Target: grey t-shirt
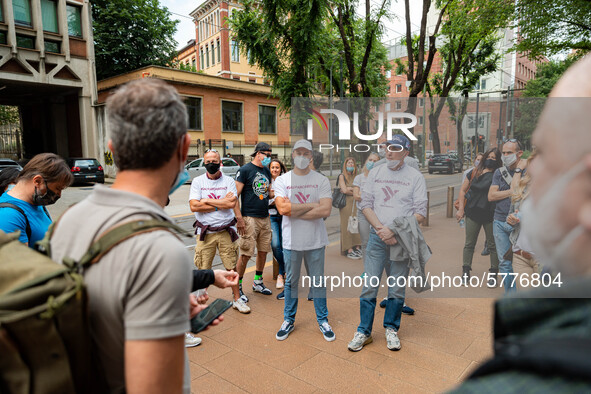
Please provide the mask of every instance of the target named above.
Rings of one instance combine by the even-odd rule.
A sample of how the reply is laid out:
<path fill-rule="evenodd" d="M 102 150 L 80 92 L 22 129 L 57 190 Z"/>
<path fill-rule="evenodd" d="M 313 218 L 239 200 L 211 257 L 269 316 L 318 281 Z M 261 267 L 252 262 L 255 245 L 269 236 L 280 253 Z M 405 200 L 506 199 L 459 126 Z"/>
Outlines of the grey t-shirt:
<path fill-rule="evenodd" d="M 505 222 L 508 215 L 511 204 L 511 199 L 512 198 L 508 197 L 502 200 L 496 201 L 496 205 L 494 215 L 494 220 Z M 503 167 L 502 167 L 495 170 L 493 177 L 491 186 L 497 185 L 499 187 L 498 191 L 505 191 L 510 189 L 510 185 L 507 184 L 503 178 L 500 171 Z M 508 169 L 511 176 L 515 175 L 514 174 L 514 170 Z"/>
<path fill-rule="evenodd" d="M 124 345 L 126 340 L 145 340 L 166 338 L 181 335 L 190 329 L 189 318 L 189 298 L 192 276 L 191 272 L 192 259 L 181 241 L 168 231 L 155 231 L 132 237 L 116 246 L 99 261 L 83 272 L 89 296 L 89 310 L 91 334 L 111 392 L 125 392 Z M 161 218 L 172 222 L 161 207 L 151 200 L 137 194 L 108 188 L 97 184 L 90 196 L 67 211 L 58 222 L 51 243 L 53 260 L 61 262 L 64 256 L 79 260 L 94 240 L 103 233 L 114 226 L 131 220 Z M 190 393 L 190 373 L 186 351 L 183 388 L 185 393 Z"/>

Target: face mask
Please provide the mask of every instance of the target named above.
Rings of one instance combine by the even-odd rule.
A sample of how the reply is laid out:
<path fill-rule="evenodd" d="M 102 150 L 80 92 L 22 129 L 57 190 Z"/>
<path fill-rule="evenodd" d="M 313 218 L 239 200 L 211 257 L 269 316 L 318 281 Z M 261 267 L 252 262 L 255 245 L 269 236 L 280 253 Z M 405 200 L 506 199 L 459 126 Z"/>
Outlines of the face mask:
<path fill-rule="evenodd" d="M 204 166 L 209 174 L 212 175 L 216 174 L 219 171 L 220 167 L 220 163 L 217 163 L 211 162 L 204 165 Z"/>
<path fill-rule="evenodd" d="M 309 168 L 308 167 L 310 163 L 310 159 L 306 157 L 302 156 L 296 156 L 294 159 L 294 165 L 299 169 L 303 170 L 307 168 Z"/>
<path fill-rule="evenodd" d="M 374 167 L 375 163 L 375 162 L 368 161 L 366 164 L 366 168 L 369 170 L 370 170 Z"/>
<path fill-rule="evenodd" d="M 263 162 L 261 162 L 263 166 L 268 166 L 271 162 L 272 159 L 268 157 L 266 157 L 261 161 Z"/>
<path fill-rule="evenodd" d="M 169 192 L 169 195 L 173 193 L 175 191 L 187 181 L 190 177 L 189 173 L 186 169 L 182 168 L 184 169 L 178 173 L 174 183 Z"/>
<path fill-rule="evenodd" d="M 33 205 L 40 206 L 45 206 L 54 204 L 60 197 L 48 187 L 47 182 L 44 180 L 46 188 L 46 193 L 42 196 L 38 194 L 37 187 L 35 187 L 33 198 Z"/>
<path fill-rule="evenodd" d="M 401 161 L 399 160 L 388 160 L 387 163 L 387 167 L 390 169 L 394 169 L 399 165 Z"/>
<path fill-rule="evenodd" d="M 347 171 L 352 173 L 353 172 L 355 168 L 354 167 L 350 167 L 348 166 L 346 167 Z"/>
<path fill-rule="evenodd" d="M 492 169 L 494 169 L 496 166 L 496 160 L 492 159 L 486 159 L 484 163 L 485 168 Z"/>
<path fill-rule="evenodd" d="M 560 272 L 568 276 L 577 275 L 568 254 L 575 240 L 584 233 L 584 227 L 580 224 L 565 235 L 565 230 L 561 228 L 557 207 L 560 206 L 564 191 L 569 183 L 580 173 L 585 169 L 584 162 L 580 162 L 561 177 L 536 204 L 531 197 L 524 200 L 521 206 L 522 218 L 522 230 L 530 243 L 537 260 L 554 273 Z"/>
<path fill-rule="evenodd" d="M 385 158 L 386 152 L 386 147 L 380 147 L 378 150 L 378 155 L 381 159 Z"/>
<path fill-rule="evenodd" d="M 514 153 L 506 156 L 502 156 L 502 161 L 504 165 L 508 167 L 515 163 L 517 161 L 517 157 L 516 153 Z"/>
<path fill-rule="evenodd" d="M 474 163 L 474 167 L 478 167 L 479 163 L 480 165 L 480 160 L 475 160 Z"/>

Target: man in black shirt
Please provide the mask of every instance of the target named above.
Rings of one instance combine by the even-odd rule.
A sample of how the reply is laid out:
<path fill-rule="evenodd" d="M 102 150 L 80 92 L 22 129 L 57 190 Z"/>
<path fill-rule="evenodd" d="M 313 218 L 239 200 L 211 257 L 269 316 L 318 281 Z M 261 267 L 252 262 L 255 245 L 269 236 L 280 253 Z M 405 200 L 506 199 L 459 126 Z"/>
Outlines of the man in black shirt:
<path fill-rule="evenodd" d="M 248 299 L 242 290 L 242 279 L 247 263 L 254 253 L 255 245 L 257 250 L 256 263 L 256 269 L 252 291 L 271 296 L 272 292 L 263 283 L 262 276 L 266 260 L 267 253 L 271 251 L 271 240 L 272 236 L 270 220 L 268 211 L 269 199 L 273 197 L 271 187 L 271 175 L 268 166 L 271 160 L 271 147 L 266 143 L 260 142 L 255 147 L 251 162 L 241 167 L 236 176 L 236 188 L 241 200 L 240 210 L 235 208 L 237 223 L 237 228 L 241 236 L 240 245 L 241 255 L 237 265 L 241 298 L 247 303 Z"/>

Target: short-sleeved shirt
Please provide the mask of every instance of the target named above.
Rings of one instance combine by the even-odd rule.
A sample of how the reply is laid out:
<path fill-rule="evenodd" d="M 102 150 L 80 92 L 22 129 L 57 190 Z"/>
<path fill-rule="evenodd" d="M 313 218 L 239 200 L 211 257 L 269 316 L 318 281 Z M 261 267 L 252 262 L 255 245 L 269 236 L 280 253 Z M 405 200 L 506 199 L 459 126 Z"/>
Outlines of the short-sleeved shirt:
<path fill-rule="evenodd" d="M 502 200 L 496 201 L 496 205 L 494 215 L 494 220 L 505 222 L 508 215 L 511 204 L 511 199 L 512 198 L 508 197 Z M 505 191 L 510 189 L 510 185 L 506 183 L 501 174 L 501 169 L 506 167 L 502 167 L 495 170 L 493 177 L 491 186 L 498 186 L 498 191 Z M 509 174 L 512 176 L 514 175 L 514 170 L 508 169 Z"/>
<path fill-rule="evenodd" d="M 292 204 L 313 203 L 317 203 L 322 199 L 327 198 L 332 199 L 329 179 L 315 171 L 309 171 L 309 173 L 303 176 L 295 175 L 292 170 L 274 180 L 275 197 L 279 197 L 288 198 Z M 302 251 L 318 249 L 328 245 L 328 237 L 325 224 L 323 218 L 319 218 L 310 220 L 306 219 L 293 218 L 290 216 L 283 216 L 282 223 L 283 249 Z"/>
<path fill-rule="evenodd" d="M 415 214 L 419 214 L 426 217 L 427 207 L 427 191 L 425 179 L 419 171 L 404 164 L 397 170 L 391 170 L 385 164 L 371 170 L 364 186 L 361 192 L 362 201 L 358 204 L 358 208 L 362 211 L 366 208 L 371 208 L 376 214 L 383 225 L 390 225 L 397 217 L 407 217 Z"/>
<path fill-rule="evenodd" d="M 89 314 L 92 338 L 109 386 L 109 392 L 125 392 L 124 347 L 126 340 L 155 340 L 182 335 L 190 329 L 189 318 L 189 294 L 191 290 L 193 258 L 179 239 L 169 231 L 154 231 L 135 236 L 117 245 L 98 262 L 85 270 L 84 277 L 89 297 Z M 65 257 L 80 259 L 94 239 L 114 226 L 132 220 L 158 218 L 172 222 L 163 209 L 152 200 L 134 193 L 109 188 L 102 185 L 96 185 L 91 195 L 64 213 L 56 228 L 51 242 L 52 258 L 59 263 Z M 185 393 L 190 393 L 190 374 L 187 355 L 185 351 L 184 383 L 183 388 Z"/>
<path fill-rule="evenodd" d="M 243 216 L 252 217 L 265 218 L 269 216 L 268 208 L 269 204 L 269 197 L 271 181 L 272 178 L 268 167 L 258 167 L 252 163 L 248 163 L 241 167 L 236 176 L 236 181 L 241 182 L 244 186 L 240 195 L 241 201 L 241 212 Z"/>
<path fill-rule="evenodd" d="M 213 199 L 221 199 L 231 192 L 237 197 L 237 192 L 235 182 L 232 178 L 223 174 L 217 179 L 212 179 L 208 178 L 207 173 L 193 179 L 191 186 L 189 200 L 200 200 L 204 198 Z M 222 226 L 227 224 L 233 220 L 235 216 L 233 209 L 220 209 L 209 213 L 195 212 L 195 219 L 205 225 L 218 226 Z M 200 234 L 200 229 L 198 226 L 196 234 Z"/>
<path fill-rule="evenodd" d="M 0 203 L 11 203 L 21 208 L 27 217 L 31 230 L 31 239 L 29 240 L 26 231 L 26 220 L 22 213 L 13 208 L 0 208 L 0 229 L 6 233 L 11 233 L 16 231 L 20 231 L 19 241 L 29 245 L 32 249 L 36 242 L 42 240 L 52 222 L 43 206 L 36 206 L 27 202 L 11 196 L 7 192 L 0 196 Z"/>

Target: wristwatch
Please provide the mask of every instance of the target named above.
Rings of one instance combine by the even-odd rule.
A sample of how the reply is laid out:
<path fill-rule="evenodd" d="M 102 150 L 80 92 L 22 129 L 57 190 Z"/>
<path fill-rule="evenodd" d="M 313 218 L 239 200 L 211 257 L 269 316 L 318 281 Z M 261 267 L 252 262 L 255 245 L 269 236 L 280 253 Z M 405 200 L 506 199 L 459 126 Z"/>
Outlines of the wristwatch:
<path fill-rule="evenodd" d="M 514 173 L 521 173 L 523 170 L 519 168 L 516 168 L 514 171 Z"/>

